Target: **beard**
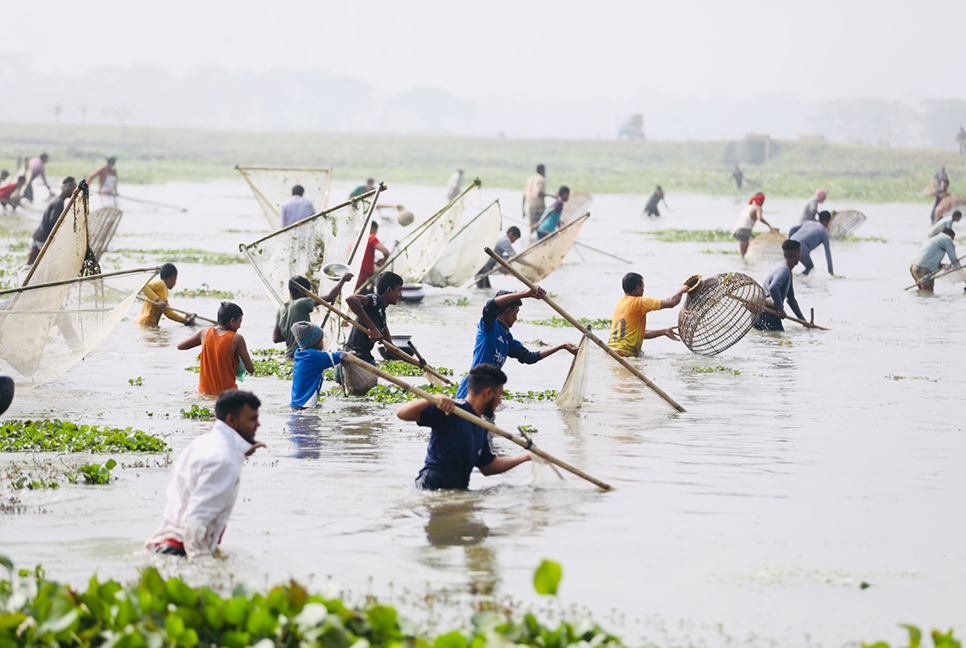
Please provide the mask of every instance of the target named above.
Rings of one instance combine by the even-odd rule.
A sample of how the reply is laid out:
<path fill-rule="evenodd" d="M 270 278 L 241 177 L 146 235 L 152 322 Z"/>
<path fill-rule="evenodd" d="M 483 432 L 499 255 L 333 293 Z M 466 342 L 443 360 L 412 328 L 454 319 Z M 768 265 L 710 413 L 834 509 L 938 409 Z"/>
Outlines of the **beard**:
<path fill-rule="evenodd" d="M 483 404 L 482 411 L 482 416 L 488 418 L 492 418 L 495 416 L 496 398 L 497 397 L 493 397 Z"/>

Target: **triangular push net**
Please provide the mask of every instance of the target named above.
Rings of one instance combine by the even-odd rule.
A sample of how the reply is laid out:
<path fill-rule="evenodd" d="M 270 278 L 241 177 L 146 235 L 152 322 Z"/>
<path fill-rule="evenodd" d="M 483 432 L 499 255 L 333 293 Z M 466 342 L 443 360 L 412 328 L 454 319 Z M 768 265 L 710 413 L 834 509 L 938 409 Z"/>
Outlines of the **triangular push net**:
<path fill-rule="evenodd" d="M 851 210 L 833 213 L 828 229 L 829 237 L 833 239 L 841 239 L 847 236 L 853 232 L 867 220 L 866 216 L 860 212 Z"/>
<path fill-rule="evenodd" d="M 765 307 L 765 291 L 752 277 L 739 273 L 724 273 L 703 279 L 696 275 L 686 282 L 692 289 L 688 292 L 685 304 L 679 312 L 678 326 L 681 340 L 692 352 L 702 355 L 716 355 L 733 346 L 749 332 Z"/>
<path fill-rule="evenodd" d="M 326 209 L 329 197 L 332 173 L 332 169 L 257 167 L 247 167 L 237 166 L 236 168 L 243 176 L 248 183 L 273 230 L 278 230 L 281 226 L 281 205 L 292 197 L 292 188 L 296 185 L 301 185 L 304 190 L 304 197 L 313 203 L 316 211 L 322 211 Z"/>
<path fill-rule="evenodd" d="M 636 376 L 612 358 L 595 343 L 585 336 L 581 341 L 567 377 L 558 394 L 556 404 L 559 409 L 566 411 L 602 411 L 616 414 L 630 412 L 636 416 L 643 412 L 666 414 L 676 412 L 674 408 Z M 639 363 L 640 359 L 627 359 L 633 363 Z"/>
<path fill-rule="evenodd" d="M 88 258 L 89 243 L 88 234 L 88 185 L 82 181 L 73 193 L 30 269 L 22 285 L 27 286 L 61 281 L 76 278 L 82 271 Z M 90 275 L 100 272 L 95 263 L 91 263 L 87 270 Z"/>
<path fill-rule="evenodd" d="M 935 208 L 934 216 L 936 220 L 946 216 L 950 212 L 955 209 L 966 207 L 966 198 L 954 195 L 950 195 L 943 198 Z"/>
<path fill-rule="evenodd" d="M 386 262 L 382 267 L 382 271 L 388 270 L 400 275 L 406 283 L 418 283 L 423 281 L 426 275 L 443 254 L 459 223 L 467 212 L 472 211 L 473 207 L 481 204 L 481 182 L 477 178 L 469 187 L 435 214 L 421 224 L 394 245 Z"/>
<path fill-rule="evenodd" d="M 442 255 L 426 275 L 425 281 L 432 285 L 441 287 L 450 286 L 461 286 L 474 277 L 476 273 L 489 259 L 484 250 L 487 245 L 491 245 L 499 237 L 502 227 L 502 214 L 499 201 L 494 201 L 462 227 L 450 240 Z"/>
<path fill-rule="evenodd" d="M 124 212 L 114 207 L 103 207 L 92 212 L 88 216 L 88 238 L 89 244 L 95 258 L 99 260 L 106 250 L 114 236 Z"/>
<path fill-rule="evenodd" d="M 781 244 L 787 239 L 784 235 L 769 231 L 758 235 L 751 239 L 748 246 L 746 257 L 751 260 L 764 260 L 779 259 L 783 258 L 783 254 Z"/>
<path fill-rule="evenodd" d="M 9 375 L 25 386 L 35 386 L 57 378 L 79 362 L 109 334 L 126 314 L 140 291 L 157 273 L 156 267 L 104 274 L 24 287 L 0 292 L 0 373 Z"/>
<path fill-rule="evenodd" d="M 571 191 L 568 201 L 564 203 L 560 218 L 560 226 L 565 225 L 590 212 L 594 199 L 590 193 L 583 191 Z"/>
<path fill-rule="evenodd" d="M 512 267 L 532 282 L 540 282 L 558 268 L 572 248 L 582 227 L 590 216 L 588 212 L 574 221 L 562 227 L 543 239 L 531 245 L 508 262 Z"/>

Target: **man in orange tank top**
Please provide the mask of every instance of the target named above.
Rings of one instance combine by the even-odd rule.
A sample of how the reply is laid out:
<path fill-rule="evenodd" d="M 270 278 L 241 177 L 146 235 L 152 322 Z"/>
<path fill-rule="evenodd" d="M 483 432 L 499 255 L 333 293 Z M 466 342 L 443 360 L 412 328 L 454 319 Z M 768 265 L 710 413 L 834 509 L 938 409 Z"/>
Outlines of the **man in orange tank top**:
<path fill-rule="evenodd" d="M 179 343 L 177 349 L 186 350 L 201 346 L 199 381 L 199 392 L 216 396 L 227 390 L 237 389 L 236 376 L 245 374 L 239 373 L 242 366 L 250 374 L 255 370 L 243 337 L 237 333 L 241 326 L 243 315 L 242 309 L 234 303 L 225 301 L 221 303 L 218 313 L 218 326 L 204 329 Z"/>

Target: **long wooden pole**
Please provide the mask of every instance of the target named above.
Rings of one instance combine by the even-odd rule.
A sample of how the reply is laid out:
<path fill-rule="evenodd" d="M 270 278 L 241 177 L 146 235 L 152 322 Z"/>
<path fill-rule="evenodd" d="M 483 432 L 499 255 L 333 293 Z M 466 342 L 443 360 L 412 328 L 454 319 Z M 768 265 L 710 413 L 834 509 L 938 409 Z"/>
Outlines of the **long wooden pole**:
<path fill-rule="evenodd" d="M 949 267 L 945 269 L 940 268 L 927 275 L 921 279 L 922 283 L 935 280 L 935 279 L 963 269 L 960 263 L 966 261 L 966 255 L 960 257 Z M 904 289 L 909 290 L 913 288 L 917 288 L 920 284 L 918 283 Z"/>
<path fill-rule="evenodd" d="M 212 319 L 201 316 L 197 314 L 194 314 L 196 319 L 204 321 L 212 324 L 217 325 L 217 321 Z M 158 306 L 159 304 L 140 295 L 138 295 L 137 299 L 143 302 L 149 303 Z M 173 308 L 169 306 L 166 308 L 182 315 L 192 315 L 189 312 Z"/>
<path fill-rule="evenodd" d="M 549 462 L 558 466 L 606 491 L 613 490 L 610 485 L 553 456 L 534 445 L 531 440 L 518 437 L 497 427 L 493 424 L 460 408 L 456 407 L 452 413 L 514 443 Z M 401 379 L 385 372 L 353 355 L 344 354 L 342 360 L 367 371 L 413 394 L 434 404 L 439 405 L 439 397 L 409 384 Z"/>
<path fill-rule="evenodd" d="M 562 317 L 591 340 L 617 362 L 643 382 L 653 391 L 679 412 L 685 412 L 685 409 L 636 368 L 602 341 L 578 321 L 560 307 L 549 296 L 544 295 L 542 299 Z M 487 254 L 533 291 L 538 288 L 535 284 L 518 272 L 497 254 L 488 247 L 484 249 Z"/>
<path fill-rule="evenodd" d="M 42 283 L 2 290 L 0 290 L 0 296 L 9 294 L 20 293 L 24 293 L 45 288 L 101 279 L 118 276 L 138 273 L 152 271 L 156 273 L 160 272 L 160 267 L 147 267 L 132 269 L 115 271 L 82 277 L 78 277 L 52 282 Z"/>
<path fill-rule="evenodd" d="M 814 328 L 827 331 L 831 329 L 816 325 L 812 322 L 786 315 L 785 319 L 799 324 L 807 328 Z M 778 317 L 778 312 L 767 306 L 764 307 L 764 312 L 768 313 L 774 316 Z M 814 319 L 814 310 L 813 308 L 812 313 Z"/>
<path fill-rule="evenodd" d="M 421 364 L 418 360 L 387 340 L 384 339 L 379 341 L 386 349 L 401 359 L 417 367 L 439 379 L 447 385 L 453 385 L 453 382 L 426 363 Z M 368 334 L 366 327 L 350 317 L 340 309 L 334 305 L 327 302 L 317 295 L 301 287 L 302 292 L 333 313 L 352 325 L 364 333 Z"/>
<path fill-rule="evenodd" d="M 610 257 L 627 264 L 632 264 L 631 261 L 614 254 L 575 240 L 575 245 L 598 253 Z M 522 221 L 522 220 L 507 216 L 506 220 L 517 223 L 529 227 L 529 223 Z"/>

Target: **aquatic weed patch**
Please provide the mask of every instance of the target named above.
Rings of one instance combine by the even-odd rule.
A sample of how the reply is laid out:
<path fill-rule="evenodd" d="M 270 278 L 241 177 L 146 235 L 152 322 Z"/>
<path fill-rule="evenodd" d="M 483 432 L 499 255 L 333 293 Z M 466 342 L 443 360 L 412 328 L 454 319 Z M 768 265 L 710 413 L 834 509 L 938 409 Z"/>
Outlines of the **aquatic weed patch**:
<path fill-rule="evenodd" d="M 72 422 L 55 419 L 31 421 L 14 419 L 3 422 L 0 426 L 0 452 L 91 452 L 95 453 L 122 452 L 164 452 L 168 450 L 168 446 L 163 440 L 139 430 L 135 430 L 129 427 L 124 429 L 93 425 L 79 425 Z"/>
<path fill-rule="evenodd" d="M 424 375 L 424 371 L 418 367 L 410 363 L 403 361 L 384 361 L 379 364 L 378 368 L 392 375 L 404 377 L 420 377 Z M 452 369 L 444 367 L 435 367 L 436 371 L 442 375 L 447 376 L 451 376 L 455 373 Z"/>
<path fill-rule="evenodd" d="M 702 254 L 733 255 L 739 255 L 741 250 L 735 249 L 705 249 L 698 252 Z"/>
<path fill-rule="evenodd" d="M 700 367 L 696 366 L 691 369 L 696 373 L 709 374 L 718 373 L 727 373 L 736 376 L 741 374 L 739 370 L 729 368 L 721 365 L 718 365 L 713 367 Z"/>
<path fill-rule="evenodd" d="M 690 242 L 713 243 L 733 242 L 734 238 L 732 232 L 720 229 L 708 230 L 667 229 L 648 232 L 634 232 L 651 236 L 661 242 Z"/>
<path fill-rule="evenodd" d="M 867 242 L 888 243 L 888 240 L 882 237 L 872 236 L 866 237 L 856 236 L 851 234 L 846 236 L 836 239 L 843 242 Z"/>
<path fill-rule="evenodd" d="M 466 297 L 461 297 L 455 300 L 450 299 L 446 299 L 442 302 L 444 306 L 448 306 L 467 307 L 471 305 L 470 299 Z"/>
<path fill-rule="evenodd" d="M 188 410 L 182 408 L 180 411 L 181 417 L 186 419 L 205 420 L 211 420 L 215 418 L 214 412 L 210 409 L 206 407 L 202 407 L 196 404 L 192 404 Z"/>
<path fill-rule="evenodd" d="M 108 251 L 108 255 L 125 257 L 139 262 L 160 261 L 175 263 L 210 265 L 227 265 L 245 263 L 244 257 L 237 254 L 212 252 L 195 248 L 173 249 L 142 249 L 120 248 Z"/>
<path fill-rule="evenodd" d="M 210 298 L 224 300 L 233 300 L 237 296 L 233 292 L 211 288 L 207 283 L 202 283 L 200 287 L 195 289 L 182 290 L 178 293 L 181 297 L 204 298 Z"/>
<path fill-rule="evenodd" d="M 368 392 L 364 399 L 385 404 L 397 404 L 406 402 L 419 398 L 410 392 L 395 385 L 378 384 Z M 554 388 L 542 391 L 513 392 L 506 389 L 503 394 L 503 400 L 521 402 L 552 401 L 557 398 L 558 392 Z M 428 393 L 454 398 L 459 385 L 442 386 L 425 384 L 417 387 Z M 335 388 L 323 393 L 322 396 L 339 398 L 344 397 L 341 388 Z"/>
<path fill-rule="evenodd" d="M 547 319 L 527 320 L 523 320 L 524 323 L 532 324 L 540 326 L 546 326 L 558 328 L 565 328 L 573 326 L 567 319 L 556 316 Z M 613 321 L 609 318 L 592 318 L 580 317 L 579 322 L 585 327 L 597 330 L 609 330 Z"/>

